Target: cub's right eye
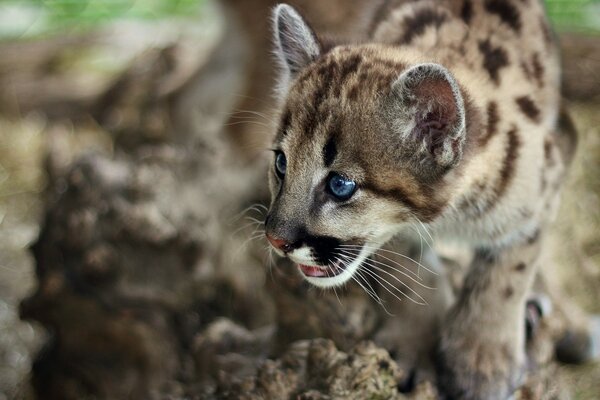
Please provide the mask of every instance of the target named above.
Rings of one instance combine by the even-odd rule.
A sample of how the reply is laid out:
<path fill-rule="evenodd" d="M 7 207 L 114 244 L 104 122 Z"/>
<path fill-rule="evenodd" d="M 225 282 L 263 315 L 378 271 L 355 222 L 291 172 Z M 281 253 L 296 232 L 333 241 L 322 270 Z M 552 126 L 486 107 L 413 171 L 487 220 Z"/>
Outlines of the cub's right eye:
<path fill-rule="evenodd" d="M 275 159 L 275 171 L 277 175 L 280 179 L 284 178 L 286 172 L 287 162 L 285 155 L 281 152 L 277 152 Z"/>

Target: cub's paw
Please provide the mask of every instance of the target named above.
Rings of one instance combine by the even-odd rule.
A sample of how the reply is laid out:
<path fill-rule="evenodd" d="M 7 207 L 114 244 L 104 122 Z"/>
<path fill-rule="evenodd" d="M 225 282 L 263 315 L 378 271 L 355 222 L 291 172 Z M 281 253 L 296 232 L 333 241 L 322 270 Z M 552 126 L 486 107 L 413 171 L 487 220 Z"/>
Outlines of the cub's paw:
<path fill-rule="evenodd" d="M 438 349 L 436 362 L 438 386 L 443 399 L 480 400 L 507 400 L 523 381 L 525 368 L 521 357 L 515 353 L 508 344 L 494 343 L 483 343 L 472 336 L 468 338 L 461 338 L 457 340 L 441 339 Z"/>

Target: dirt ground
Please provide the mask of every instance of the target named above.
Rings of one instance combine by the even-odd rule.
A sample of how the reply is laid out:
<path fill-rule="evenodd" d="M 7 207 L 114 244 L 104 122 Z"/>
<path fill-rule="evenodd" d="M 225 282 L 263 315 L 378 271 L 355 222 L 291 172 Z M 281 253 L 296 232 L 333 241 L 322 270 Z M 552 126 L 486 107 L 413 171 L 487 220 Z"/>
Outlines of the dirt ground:
<path fill-rule="evenodd" d="M 55 130 L 68 131 L 66 147 L 74 154 L 93 149 L 110 153 L 111 145 L 106 134 L 93 124 L 75 129 L 72 125 L 51 123 L 39 114 L 31 113 L 27 115 L 0 117 L 0 400 L 27 397 L 29 392 L 27 379 L 33 357 L 43 345 L 46 336 L 44 331 L 34 323 L 21 321 L 18 312 L 19 303 L 34 287 L 34 265 L 28 247 L 37 236 L 43 209 L 43 198 L 45 183 L 44 154 Z M 569 105 L 580 134 L 579 148 L 563 198 L 563 204 L 553 232 L 554 263 L 548 266 L 553 280 L 564 289 L 566 295 L 589 312 L 600 314 L 600 104 L 581 102 Z M 576 367 L 560 366 L 560 374 L 575 399 L 592 399 L 600 397 L 600 363 Z"/>

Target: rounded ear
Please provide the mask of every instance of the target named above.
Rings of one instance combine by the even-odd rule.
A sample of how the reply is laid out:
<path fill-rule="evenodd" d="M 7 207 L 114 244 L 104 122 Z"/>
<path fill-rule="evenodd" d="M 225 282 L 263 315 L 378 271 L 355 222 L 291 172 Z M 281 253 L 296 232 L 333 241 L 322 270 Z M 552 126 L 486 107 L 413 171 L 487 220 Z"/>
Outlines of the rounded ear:
<path fill-rule="evenodd" d="M 426 161 L 431 161 L 438 170 L 446 170 L 458 163 L 462 155 L 463 146 L 466 138 L 465 106 L 462 95 L 457 82 L 447 69 L 436 63 L 426 63 L 414 66 L 403 72 L 392 84 L 392 125 L 395 132 L 399 133 L 402 141 L 407 147 L 416 152 L 419 164 L 423 166 Z"/>
<path fill-rule="evenodd" d="M 294 8 L 286 4 L 280 4 L 274 9 L 273 18 L 275 47 L 275 52 L 283 70 L 282 83 L 285 86 L 289 81 L 294 76 L 307 65 L 317 59 L 321 53 L 321 46 L 317 37 L 314 32 L 306 22 Z"/>

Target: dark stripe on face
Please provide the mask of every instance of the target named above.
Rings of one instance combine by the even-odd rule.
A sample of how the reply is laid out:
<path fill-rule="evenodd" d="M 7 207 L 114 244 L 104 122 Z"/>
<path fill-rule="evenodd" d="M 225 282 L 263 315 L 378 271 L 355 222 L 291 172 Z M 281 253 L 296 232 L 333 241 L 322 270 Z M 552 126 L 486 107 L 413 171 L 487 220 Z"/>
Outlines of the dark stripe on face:
<path fill-rule="evenodd" d="M 472 0 L 465 0 L 463 4 L 463 6 L 461 10 L 461 17 L 463 21 L 467 24 L 471 21 L 473 14 L 473 7 L 471 1 Z"/>
<path fill-rule="evenodd" d="M 324 164 L 326 168 L 330 167 L 333 163 L 337 154 L 337 149 L 334 137 L 333 136 L 328 139 L 328 140 L 326 144 L 323 149 L 323 154 Z"/>
<path fill-rule="evenodd" d="M 540 111 L 537 106 L 529 96 L 523 96 L 515 99 L 515 100 L 521 111 L 531 120 L 535 122 L 539 122 L 540 115 Z"/>
<path fill-rule="evenodd" d="M 489 39 L 479 41 L 479 49 L 483 56 L 483 66 L 487 71 L 491 78 L 496 84 L 500 84 L 499 70 L 509 64 L 508 56 L 505 50 L 501 47 L 493 47 Z"/>
<path fill-rule="evenodd" d="M 407 193 L 405 189 L 398 187 L 387 189 L 378 188 L 374 185 L 367 185 L 369 184 L 361 186 L 361 188 L 374 194 L 381 197 L 386 198 L 399 203 L 408 208 L 410 212 L 422 220 L 427 222 L 433 220 L 442 210 L 445 204 L 436 201 L 433 197 L 429 197 L 425 204 L 418 204 L 412 196 Z"/>
<path fill-rule="evenodd" d="M 511 4 L 509 0 L 487 0 L 485 3 L 485 8 L 489 13 L 497 15 L 501 20 L 503 22 L 508 25 L 517 32 L 520 32 L 521 26 L 521 22 L 520 15 L 518 10 L 515 6 Z"/>
<path fill-rule="evenodd" d="M 322 117 L 319 112 L 333 86 L 335 78 L 338 74 L 339 66 L 334 60 L 329 60 L 317 68 L 315 73 L 311 74 L 311 78 L 317 80 L 316 88 L 313 94 L 313 99 L 309 102 L 303 103 L 306 107 L 303 116 L 302 131 L 306 134 L 312 136 L 315 132 L 317 126 Z"/>
<path fill-rule="evenodd" d="M 423 34 L 428 26 L 440 27 L 442 23 L 446 20 L 446 16 L 430 9 L 425 9 L 418 12 L 413 16 L 405 18 L 404 22 L 405 28 L 404 35 L 399 39 L 399 44 L 409 44 L 414 38 Z"/>

